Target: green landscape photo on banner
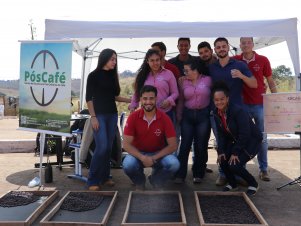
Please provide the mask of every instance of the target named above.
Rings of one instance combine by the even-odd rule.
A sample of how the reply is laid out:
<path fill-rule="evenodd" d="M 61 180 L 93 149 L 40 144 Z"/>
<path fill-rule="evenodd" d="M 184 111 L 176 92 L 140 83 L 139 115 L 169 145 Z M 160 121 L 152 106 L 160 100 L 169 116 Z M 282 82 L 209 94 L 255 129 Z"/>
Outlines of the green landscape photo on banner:
<path fill-rule="evenodd" d="M 71 98 L 71 79 L 72 57 L 72 42 L 23 41 L 21 44 L 20 65 L 20 75 L 19 88 L 20 98 L 19 123 L 19 127 L 41 130 L 49 134 L 52 132 L 69 133 L 70 123 L 71 106 L 70 102 Z"/>

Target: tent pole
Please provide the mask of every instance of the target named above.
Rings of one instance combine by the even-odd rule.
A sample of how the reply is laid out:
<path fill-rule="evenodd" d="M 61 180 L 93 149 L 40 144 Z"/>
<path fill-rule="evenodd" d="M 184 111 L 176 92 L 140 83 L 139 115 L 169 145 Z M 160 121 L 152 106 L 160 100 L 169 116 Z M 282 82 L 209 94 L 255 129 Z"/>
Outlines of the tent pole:
<path fill-rule="evenodd" d="M 81 79 L 80 96 L 80 110 L 83 110 L 84 108 L 84 96 L 85 92 L 84 92 L 86 87 L 85 86 L 86 68 L 86 61 L 88 57 L 88 50 L 89 52 L 91 51 L 93 52 L 96 47 L 102 40 L 102 38 L 97 39 L 94 43 L 92 43 L 84 49 L 83 59 L 82 64 L 82 72 Z M 94 46 L 90 51 L 89 48 L 93 46 L 94 44 Z"/>
<path fill-rule="evenodd" d="M 85 48 L 84 53 L 82 64 L 82 71 L 80 91 L 80 110 L 83 110 L 84 104 L 83 105 L 84 99 L 83 95 L 84 93 L 84 88 L 85 90 L 84 83 L 85 76 L 86 64 L 87 54 L 88 48 Z"/>
<path fill-rule="evenodd" d="M 297 79 L 299 83 L 299 87 L 296 88 L 298 89 L 296 90 L 301 91 L 301 74 L 300 72 L 298 77 L 297 75 Z M 301 157 L 300 156 L 300 158 L 301 158 Z"/>

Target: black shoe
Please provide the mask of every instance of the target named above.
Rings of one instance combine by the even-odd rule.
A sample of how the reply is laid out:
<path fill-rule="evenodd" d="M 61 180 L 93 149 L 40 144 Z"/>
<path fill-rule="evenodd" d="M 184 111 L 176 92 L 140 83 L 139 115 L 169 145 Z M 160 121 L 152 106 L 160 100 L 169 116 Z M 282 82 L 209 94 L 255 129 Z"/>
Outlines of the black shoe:
<path fill-rule="evenodd" d="M 249 196 L 252 196 L 256 194 L 259 188 L 259 185 L 256 186 L 258 187 L 253 186 L 249 186 L 247 192 L 245 193 Z"/>
<path fill-rule="evenodd" d="M 206 171 L 205 169 L 206 173 L 213 173 L 213 170 L 211 168 L 207 167 L 206 166 Z"/>
<path fill-rule="evenodd" d="M 232 187 L 231 185 L 228 185 L 224 187 L 223 190 L 224 192 L 237 191 L 238 189 L 237 185 L 236 187 Z"/>
<path fill-rule="evenodd" d="M 196 184 L 201 183 L 202 182 L 202 178 L 198 177 L 194 177 L 193 179 L 193 183 Z"/>

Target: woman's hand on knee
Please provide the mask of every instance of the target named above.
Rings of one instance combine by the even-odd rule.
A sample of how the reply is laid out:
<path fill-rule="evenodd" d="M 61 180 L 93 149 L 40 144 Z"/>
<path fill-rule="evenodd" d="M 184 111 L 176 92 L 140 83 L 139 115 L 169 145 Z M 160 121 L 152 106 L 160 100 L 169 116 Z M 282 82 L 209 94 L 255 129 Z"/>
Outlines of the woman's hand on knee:
<path fill-rule="evenodd" d="M 239 156 L 235 155 L 232 154 L 228 162 L 230 166 L 231 165 L 235 165 L 239 163 L 240 162 L 238 157 Z"/>

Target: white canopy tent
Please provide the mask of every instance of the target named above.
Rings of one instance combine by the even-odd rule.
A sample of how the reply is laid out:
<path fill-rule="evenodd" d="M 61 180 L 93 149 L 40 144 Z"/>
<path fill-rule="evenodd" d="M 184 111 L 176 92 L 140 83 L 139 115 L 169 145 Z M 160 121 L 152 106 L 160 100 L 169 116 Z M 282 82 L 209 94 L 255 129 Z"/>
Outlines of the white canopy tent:
<path fill-rule="evenodd" d="M 188 37 L 198 39 L 199 42 L 218 37 L 227 37 L 233 49 L 238 49 L 239 45 L 239 37 L 250 36 L 254 37 L 255 49 L 263 48 L 275 44 L 286 41 L 290 55 L 292 60 L 297 83 L 296 89 L 300 91 L 300 68 L 297 25 L 297 18 L 290 18 L 288 19 L 247 21 L 213 22 L 173 22 L 129 21 L 125 22 L 113 21 L 82 21 L 60 20 L 54 20 L 46 19 L 45 24 L 45 40 L 74 40 L 74 51 L 83 57 L 82 71 L 81 104 L 82 105 L 85 93 L 85 85 L 86 77 L 90 70 L 92 57 L 98 56 L 100 49 L 111 47 L 115 49 L 120 56 L 122 51 L 124 53 L 133 52 L 140 53 L 147 50 L 154 41 L 164 41 L 169 49 L 169 40 L 176 40 L 177 37 Z M 110 46 L 105 42 L 110 39 Z M 137 50 L 142 47 L 142 51 Z"/>

